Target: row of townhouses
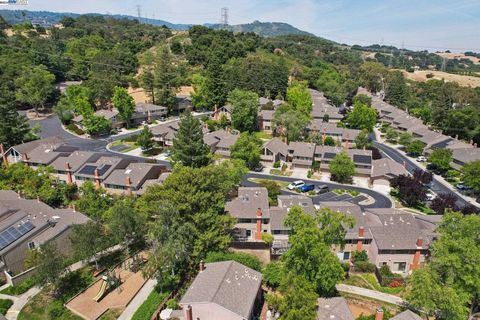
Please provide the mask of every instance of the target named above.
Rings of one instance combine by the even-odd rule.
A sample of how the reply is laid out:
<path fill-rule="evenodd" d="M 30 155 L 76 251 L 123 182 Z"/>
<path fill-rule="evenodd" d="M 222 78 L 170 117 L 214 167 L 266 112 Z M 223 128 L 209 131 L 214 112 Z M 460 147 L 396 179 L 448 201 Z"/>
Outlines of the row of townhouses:
<path fill-rule="evenodd" d="M 393 208 L 377 209 L 370 208 L 364 210 L 354 203 L 338 201 L 321 202 L 319 208 L 327 208 L 353 217 L 356 223 L 354 227 L 347 230 L 346 239 L 346 244 L 344 248 L 334 247 L 332 249 L 342 261 L 349 261 L 352 252 L 365 250 L 368 254 L 370 261 L 378 267 L 388 265 L 393 272 L 407 274 L 412 270 L 420 266 L 428 255 L 430 245 L 435 238 L 434 230 L 441 217 L 436 215 L 423 216 L 410 214 Z M 240 187 L 236 198 L 226 203 L 225 209 L 233 217 L 238 219 L 232 234 L 236 242 L 250 242 L 261 241 L 263 233 L 271 234 L 274 238 L 272 249 L 272 255 L 278 255 L 284 253 L 288 248 L 288 237 L 290 230 L 284 223 L 289 210 L 294 206 L 300 206 L 306 214 L 314 215 L 317 210 L 310 197 L 299 195 L 278 195 L 278 206 L 269 206 L 267 189 L 262 187 Z"/>
<path fill-rule="evenodd" d="M 383 101 L 380 97 L 373 95 L 364 88 L 359 88 L 358 93 L 371 96 L 372 100 L 372 107 L 376 109 L 379 115 L 379 120 L 390 125 L 394 129 L 412 134 L 414 139 L 422 141 L 426 145 L 425 152 L 428 156 L 435 148 L 443 148 L 452 150 L 453 156 L 453 160 L 451 166 L 456 169 L 460 169 L 464 165 L 469 162 L 480 160 L 480 149 L 473 142 L 467 143 L 457 139 L 458 137 L 453 138 L 442 133 L 433 130 L 424 124 L 422 120 L 410 115 L 405 111 Z"/>
<path fill-rule="evenodd" d="M 39 200 L 30 200 L 22 198 L 21 195 L 9 190 L 0 190 L 0 271 L 7 271 L 7 280 L 11 277 L 19 274 L 25 270 L 24 262 L 26 257 L 26 252 L 37 248 L 44 243 L 51 241 L 55 243 L 62 254 L 67 255 L 71 252 L 71 245 L 69 239 L 71 232 L 71 226 L 79 224 L 85 224 L 89 219 L 84 215 L 71 209 L 54 209 Z"/>
<path fill-rule="evenodd" d="M 97 188 L 103 188 L 111 193 L 132 195 L 143 193 L 149 185 L 162 183 L 168 174 L 166 167 L 156 164 L 138 162 L 134 160 L 101 153 L 86 151 L 80 151 L 77 147 L 69 146 L 64 140 L 57 137 L 51 137 L 14 146 L 2 154 L 4 163 L 14 163 L 21 162 L 35 169 L 41 166 L 50 166 L 53 170 L 53 175 L 61 182 L 80 186 L 86 181 L 92 181 Z"/>

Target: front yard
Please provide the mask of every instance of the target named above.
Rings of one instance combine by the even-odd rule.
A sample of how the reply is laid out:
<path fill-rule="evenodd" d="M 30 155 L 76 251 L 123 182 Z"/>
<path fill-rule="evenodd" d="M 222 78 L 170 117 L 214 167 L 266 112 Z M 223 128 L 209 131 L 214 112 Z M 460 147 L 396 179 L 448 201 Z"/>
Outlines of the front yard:
<path fill-rule="evenodd" d="M 394 287 L 387 287 L 381 286 L 378 282 L 376 277 L 374 273 L 352 273 L 349 278 L 344 281 L 343 283 L 364 288 L 378 291 L 384 293 L 400 296 L 403 294 L 405 288 L 404 286 Z"/>

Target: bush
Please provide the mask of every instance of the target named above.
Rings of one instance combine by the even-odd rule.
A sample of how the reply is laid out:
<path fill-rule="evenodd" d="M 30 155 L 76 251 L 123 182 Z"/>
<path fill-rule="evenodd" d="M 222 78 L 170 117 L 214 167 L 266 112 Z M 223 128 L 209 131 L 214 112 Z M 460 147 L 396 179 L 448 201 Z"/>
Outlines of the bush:
<path fill-rule="evenodd" d="M 359 261 L 354 263 L 354 267 L 355 271 L 362 272 L 366 272 L 368 273 L 375 272 L 376 267 L 374 264 L 367 261 Z"/>
<path fill-rule="evenodd" d="M 71 123 L 67 125 L 66 128 L 70 131 L 78 135 L 83 135 L 85 132 L 83 130 L 73 123 Z"/>
<path fill-rule="evenodd" d="M 257 271 L 261 271 L 261 264 L 257 257 L 249 254 L 244 253 L 226 252 L 209 252 L 204 262 L 208 263 L 224 261 L 233 260 L 244 265 Z"/>
<path fill-rule="evenodd" d="M 174 309 L 172 310 L 176 310 L 180 309 L 180 307 L 177 300 L 175 299 L 169 299 L 166 303 L 167 308 Z"/>
<path fill-rule="evenodd" d="M 352 262 L 367 262 L 368 260 L 368 255 L 366 251 L 364 250 L 360 251 L 361 252 L 356 251 L 352 252 Z"/>
<path fill-rule="evenodd" d="M 275 161 L 273 164 L 273 168 L 280 168 L 280 161 Z"/>
<path fill-rule="evenodd" d="M 434 74 L 432 73 L 428 73 L 427 75 L 426 73 L 426 78 L 429 79 L 433 78 L 434 76 Z"/>
<path fill-rule="evenodd" d="M 264 269 L 262 273 L 263 274 L 263 278 L 265 282 L 269 287 L 274 288 L 278 287 L 283 277 L 283 265 L 279 262 L 270 262 Z"/>
<path fill-rule="evenodd" d="M 270 245 L 272 244 L 274 239 L 272 235 L 268 233 L 262 233 L 262 242 L 263 240 L 266 244 Z"/>
<path fill-rule="evenodd" d="M 307 178 L 311 178 L 313 174 L 311 170 L 308 170 L 307 174 Z"/>
<path fill-rule="evenodd" d="M 0 299 L 0 313 L 4 315 L 6 314 L 9 308 L 13 305 L 13 301 L 12 301 L 8 299 Z"/>
<path fill-rule="evenodd" d="M 288 167 L 286 163 L 285 162 L 282 166 L 281 170 L 284 172 L 285 171 L 289 168 Z"/>
<path fill-rule="evenodd" d="M 15 295 L 13 296 L 19 295 L 24 293 L 34 286 L 35 282 L 33 278 L 28 278 L 17 285 L 8 287 L 0 292 L 0 293 L 10 295 Z"/>
<path fill-rule="evenodd" d="M 153 290 L 149 295 L 145 301 L 143 303 L 137 310 L 134 315 L 133 314 L 132 320 L 139 320 L 150 319 L 162 301 L 169 294 L 165 293 L 162 293 L 157 290 Z"/>

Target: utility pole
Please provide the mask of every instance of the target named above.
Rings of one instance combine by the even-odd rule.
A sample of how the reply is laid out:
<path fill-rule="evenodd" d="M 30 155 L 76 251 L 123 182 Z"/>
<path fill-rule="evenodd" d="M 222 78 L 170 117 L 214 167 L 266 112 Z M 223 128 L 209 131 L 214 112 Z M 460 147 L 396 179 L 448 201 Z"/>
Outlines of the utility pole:
<path fill-rule="evenodd" d="M 228 25 L 229 11 L 228 7 L 224 7 L 222 8 L 221 9 L 221 22 L 220 22 L 223 28 L 226 28 Z"/>
<path fill-rule="evenodd" d="M 137 4 L 136 6 L 137 12 L 137 16 L 140 23 L 141 23 L 141 5 Z"/>

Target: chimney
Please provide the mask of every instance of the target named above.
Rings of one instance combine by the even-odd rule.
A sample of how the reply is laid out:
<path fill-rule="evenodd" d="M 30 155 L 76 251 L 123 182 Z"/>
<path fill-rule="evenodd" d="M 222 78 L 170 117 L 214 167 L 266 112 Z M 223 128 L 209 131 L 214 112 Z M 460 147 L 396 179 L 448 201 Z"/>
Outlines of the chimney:
<path fill-rule="evenodd" d="M 288 144 L 286 135 L 284 138 L 284 143 L 287 144 Z"/>
<path fill-rule="evenodd" d="M 96 189 L 100 189 L 101 187 L 99 173 L 98 169 L 95 169 L 94 173 L 95 179 L 95 185 Z"/>
<path fill-rule="evenodd" d="M 7 156 L 5 153 L 4 147 L 3 144 L 0 144 L 0 153 L 2 154 L 3 162 L 6 165 L 8 165 L 8 161 Z"/>
<path fill-rule="evenodd" d="M 185 320 L 193 320 L 192 307 L 189 305 L 188 304 L 185 308 Z"/>
<path fill-rule="evenodd" d="M 126 179 L 127 192 L 128 196 L 131 196 L 132 194 L 131 180 L 129 176 L 127 176 Z"/>
<path fill-rule="evenodd" d="M 28 162 L 29 158 L 27 154 L 28 153 L 24 153 L 23 155 L 22 153 L 23 160 L 26 164 L 28 167 Z"/>
<path fill-rule="evenodd" d="M 326 128 L 323 129 L 322 140 L 322 144 L 324 145 L 325 144 L 326 136 Z"/>
<path fill-rule="evenodd" d="M 256 217 L 257 215 L 256 227 L 255 240 L 262 240 L 262 212 L 261 208 L 258 208 L 257 210 Z"/>
<path fill-rule="evenodd" d="M 361 238 L 357 240 L 357 244 L 356 249 L 357 252 L 361 252 L 363 249 L 363 241 L 365 230 L 363 226 L 360 226 L 358 232 L 358 237 Z"/>
<path fill-rule="evenodd" d="M 76 212 L 76 207 L 74 202 L 72 205 L 72 211 L 75 212 Z"/>
<path fill-rule="evenodd" d="M 73 180 L 72 176 L 71 167 L 69 163 L 70 162 L 66 162 L 67 179 L 67 184 L 73 184 Z"/>
<path fill-rule="evenodd" d="M 39 196 L 37 196 L 37 202 L 40 203 L 41 203 L 41 200 Z"/>
<path fill-rule="evenodd" d="M 423 240 L 422 238 L 418 238 L 416 241 L 416 246 L 421 248 L 423 245 Z"/>
<path fill-rule="evenodd" d="M 203 260 L 201 260 L 199 264 L 199 271 L 201 272 L 205 270 L 205 264 Z"/>
<path fill-rule="evenodd" d="M 377 308 L 375 316 L 375 320 L 383 320 L 384 313 L 383 308 L 379 307 L 380 308 Z"/>
<path fill-rule="evenodd" d="M 345 145 L 344 144 L 344 149 L 347 151 L 349 147 L 349 136 L 350 135 L 346 134 Z"/>
<path fill-rule="evenodd" d="M 152 122 L 151 116 L 151 112 L 149 109 L 147 112 L 147 122 L 150 123 Z"/>

